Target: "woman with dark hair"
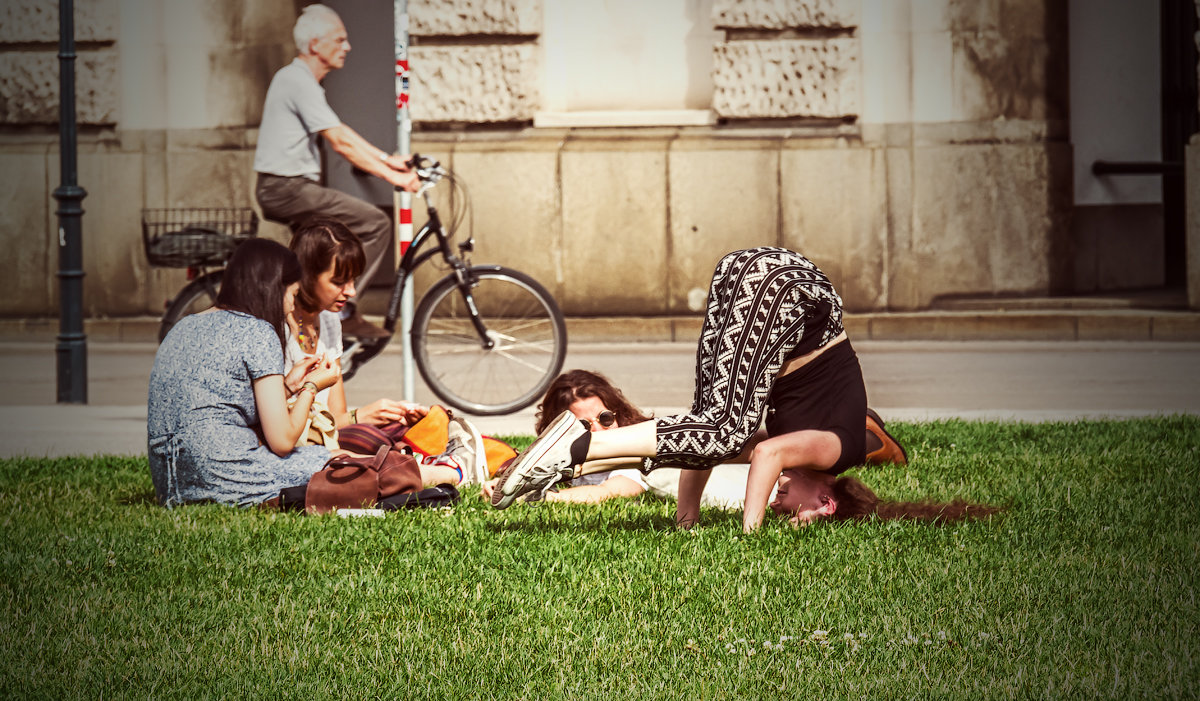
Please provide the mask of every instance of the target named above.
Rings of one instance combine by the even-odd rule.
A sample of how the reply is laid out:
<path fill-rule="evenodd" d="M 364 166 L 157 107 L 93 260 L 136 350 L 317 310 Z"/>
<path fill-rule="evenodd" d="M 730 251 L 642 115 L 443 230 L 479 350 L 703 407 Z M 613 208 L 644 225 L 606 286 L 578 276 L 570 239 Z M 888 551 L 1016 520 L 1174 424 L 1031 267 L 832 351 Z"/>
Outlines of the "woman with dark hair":
<path fill-rule="evenodd" d="M 583 409 L 582 401 L 593 399 L 599 402 L 600 408 L 595 412 L 574 412 L 578 418 L 589 420 L 592 430 L 604 429 L 647 421 L 651 419 L 628 400 L 620 389 L 615 386 L 603 375 L 588 370 L 576 369 L 562 374 L 551 384 L 538 407 L 535 417 L 535 432 L 540 434 L 562 411 L 576 407 Z"/>
<path fill-rule="evenodd" d="M 543 493 L 558 481 L 611 467 L 607 462 L 642 458 L 642 472 L 665 466 L 680 467 L 678 523 L 689 527 L 698 519 L 700 496 L 713 466 L 739 457 L 750 460 L 742 518 L 745 531 L 759 527 L 770 500 L 797 524 L 833 515 L 840 506 L 832 488 L 837 474 L 865 461 L 869 447 L 862 423 L 867 413 L 866 391 L 859 362 L 842 325 L 842 303 L 828 278 L 809 259 L 785 248 L 763 247 L 727 253 L 716 265 L 708 296 L 708 305 L 698 347 L 694 400 L 690 411 L 601 432 L 589 432 L 571 412 L 563 412 L 500 475 L 490 503 L 504 509 L 523 495 Z M 785 499 L 769 498 L 784 470 L 789 472 Z M 757 434 L 765 418 L 765 436 Z"/>
<path fill-rule="evenodd" d="M 277 496 L 282 488 L 302 485 L 329 460 L 330 452 L 322 447 L 294 448 L 305 427 L 309 409 L 317 392 L 332 385 L 337 376 L 336 367 L 313 358 L 284 374 L 283 359 L 284 319 L 293 307 L 301 273 L 296 256 L 281 244 L 265 239 L 252 239 L 239 246 L 229 261 L 215 308 L 186 317 L 175 325 L 159 347 L 150 377 L 148 403 L 148 455 L 151 475 L 159 502 L 168 506 L 204 500 L 248 506 Z M 296 395 L 295 404 L 289 409 L 288 395 Z"/>
<path fill-rule="evenodd" d="M 354 284 L 365 264 L 364 250 L 357 236 L 337 219 L 314 217 L 296 224 L 290 246 L 300 262 L 302 273 L 295 306 L 287 318 L 285 368 L 319 359 L 339 368 L 336 380 L 316 397 L 316 402 L 332 414 L 340 446 L 371 455 L 381 444 L 393 442 L 404 430 L 427 414 L 428 408 L 415 404 L 383 398 L 354 409 L 348 406 L 344 381 L 340 373 L 343 334 L 339 312 L 358 294 Z M 449 444 L 445 454 L 423 459 L 422 472 L 435 483 L 473 483 L 483 478 L 486 468 L 482 438 L 470 423 L 453 418 L 449 425 Z"/>
<path fill-rule="evenodd" d="M 365 266 L 365 253 L 357 237 L 340 221 L 326 218 L 314 218 L 297 224 L 290 247 L 300 261 L 302 272 L 295 308 L 287 318 L 286 364 L 290 366 L 313 357 L 321 357 L 338 364 L 342 353 L 342 329 L 338 313 L 358 294 L 354 282 Z M 347 406 L 344 382 L 339 374 L 337 382 L 316 397 L 333 413 L 338 429 L 359 422 L 376 425 L 419 420 L 425 413 L 424 407 L 386 399 L 381 399 L 352 411 Z"/>

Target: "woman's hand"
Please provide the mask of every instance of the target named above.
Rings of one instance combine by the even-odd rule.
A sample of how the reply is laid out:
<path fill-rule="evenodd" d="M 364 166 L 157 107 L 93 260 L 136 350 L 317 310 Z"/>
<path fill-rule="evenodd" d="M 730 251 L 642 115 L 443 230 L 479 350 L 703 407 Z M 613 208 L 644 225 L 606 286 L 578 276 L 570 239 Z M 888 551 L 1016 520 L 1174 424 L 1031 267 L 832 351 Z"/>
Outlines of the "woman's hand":
<path fill-rule="evenodd" d="M 322 359 L 315 356 L 305 358 L 293 366 L 293 367 L 287 374 L 284 381 L 288 396 L 295 394 L 299 391 L 303 384 L 309 379 L 305 377 Z"/>
<path fill-rule="evenodd" d="M 409 427 L 428 414 L 428 408 L 423 406 L 411 403 L 383 398 L 357 409 L 356 418 L 359 423 L 375 425 L 384 425 L 389 423 L 398 422 Z"/>
<path fill-rule="evenodd" d="M 311 381 L 317 385 L 318 391 L 323 390 L 335 384 L 341 378 L 340 364 L 323 356 L 316 360 L 318 361 L 311 368 L 307 375 L 304 376 L 303 382 Z"/>

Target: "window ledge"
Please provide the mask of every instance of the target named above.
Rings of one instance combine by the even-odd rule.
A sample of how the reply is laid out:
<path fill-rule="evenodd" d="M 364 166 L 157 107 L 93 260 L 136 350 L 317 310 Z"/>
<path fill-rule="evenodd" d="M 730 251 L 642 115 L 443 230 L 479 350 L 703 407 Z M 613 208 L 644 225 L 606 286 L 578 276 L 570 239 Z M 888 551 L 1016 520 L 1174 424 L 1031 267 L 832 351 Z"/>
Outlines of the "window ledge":
<path fill-rule="evenodd" d="M 574 127 L 644 127 L 667 126 L 710 126 L 716 124 L 716 117 L 711 110 L 606 110 L 602 111 L 544 112 L 534 113 L 533 124 L 534 128 L 543 127 L 569 128 Z"/>

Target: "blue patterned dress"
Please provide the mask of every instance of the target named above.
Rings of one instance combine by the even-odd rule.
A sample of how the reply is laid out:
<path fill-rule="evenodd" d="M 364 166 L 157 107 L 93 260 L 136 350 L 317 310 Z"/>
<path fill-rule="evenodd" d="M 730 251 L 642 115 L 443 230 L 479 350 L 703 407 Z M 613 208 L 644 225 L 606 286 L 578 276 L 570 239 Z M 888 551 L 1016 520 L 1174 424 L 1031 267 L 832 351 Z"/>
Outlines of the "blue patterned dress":
<path fill-rule="evenodd" d="M 284 361 L 279 339 L 268 322 L 240 312 L 216 310 L 186 317 L 174 326 L 158 349 L 149 384 L 148 415 L 148 450 L 150 470 L 158 501 L 166 506 L 207 501 L 249 506 L 277 496 L 282 488 L 306 484 L 310 476 L 324 465 L 331 455 L 322 445 L 296 448 L 286 457 L 278 457 L 262 440 L 252 382 L 260 377 L 283 373 Z"/>

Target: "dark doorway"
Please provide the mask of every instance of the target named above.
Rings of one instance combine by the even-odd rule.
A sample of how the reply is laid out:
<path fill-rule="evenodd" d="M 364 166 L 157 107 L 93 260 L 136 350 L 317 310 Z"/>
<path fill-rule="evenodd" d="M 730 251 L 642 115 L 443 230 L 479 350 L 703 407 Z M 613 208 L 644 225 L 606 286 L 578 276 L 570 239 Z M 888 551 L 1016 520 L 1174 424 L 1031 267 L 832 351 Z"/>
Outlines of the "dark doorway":
<path fill-rule="evenodd" d="M 1164 250 L 1165 282 L 1168 287 L 1185 286 L 1187 281 L 1186 258 L 1186 196 L 1184 172 L 1185 148 L 1190 137 L 1200 129 L 1197 88 L 1197 10 L 1194 0 L 1161 0 L 1162 94 L 1162 157 L 1164 164 L 1163 183 Z"/>

